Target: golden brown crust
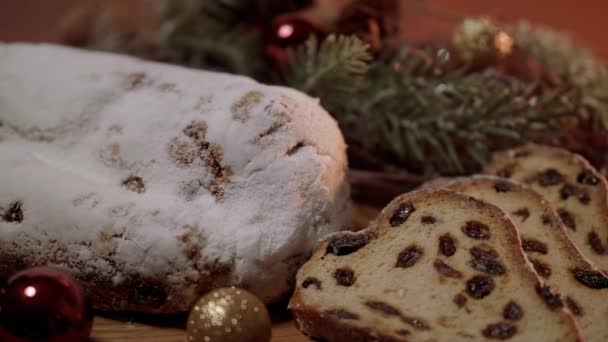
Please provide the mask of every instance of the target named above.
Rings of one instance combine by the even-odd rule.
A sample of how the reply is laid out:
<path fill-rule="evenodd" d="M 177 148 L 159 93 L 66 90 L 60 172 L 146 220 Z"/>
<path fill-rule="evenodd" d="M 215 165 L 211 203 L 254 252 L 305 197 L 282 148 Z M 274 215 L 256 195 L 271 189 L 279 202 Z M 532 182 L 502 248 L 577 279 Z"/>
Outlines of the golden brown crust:
<path fill-rule="evenodd" d="M 337 341 L 360 342 L 376 341 L 381 342 L 408 342 L 407 338 L 397 339 L 391 336 L 387 336 L 377 332 L 346 323 L 343 321 L 326 315 L 311 308 L 295 309 L 290 305 L 290 310 L 298 310 L 298 314 L 294 319 L 299 330 L 312 340 L 317 341 Z"/>
<path fill-rule="evenodd" d="M 558 160 L 562 160 L 566 163 L 571 164 L 578 165 L 587 170 L 597 178 L 598 182 L 602 184 L 603 188 L 608 188 L 608 181 L 583 157 L 577 154 L 561 148 L 535 144 L 528 144 L 509 150 L 496 152 L 492 155 L 492 159 L 484 169 L 482 173 L 486 174 L 495 175 L 500 177 L 511 178 L 495 174 L 501 170 L 501 168 L 509 165 L 515 161 L 519 156 L 524 157 L 532 153 L 546 156 L 550 156 Z M 608 203 L 608 192 L 607 190 L 603 203 Z M 608 213 L 606 215 L 608 218 Z"/>
<path fill-rule="evenodd" d="M 516 158 L 518 155 L 523 157 L 527 154 L 532 153 L 539 153 L 552 156 L 556 158 L 562 159 L 568 162 L 579 164 L 593 170 L 593 171 L 599 175 L 593 166 L 585 159 L 581 156 L 564 149 L 545 145 L 541 145 L 529 143 L 513 149 L 494 153 L 491 162 L 485 170 L 493 169 L 493 163 L 499 161 Z"/>

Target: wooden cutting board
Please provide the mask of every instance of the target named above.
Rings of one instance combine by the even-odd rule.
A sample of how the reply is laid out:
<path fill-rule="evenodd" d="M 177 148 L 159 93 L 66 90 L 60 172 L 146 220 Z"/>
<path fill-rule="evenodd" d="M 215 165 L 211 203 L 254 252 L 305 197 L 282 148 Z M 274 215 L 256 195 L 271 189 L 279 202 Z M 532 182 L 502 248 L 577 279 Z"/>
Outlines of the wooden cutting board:
<path fill-rule="evenodd" d="M 185 325 L 186 315 L 149 315 L 122 313 L 118 314 L 108 314 L 100 313 L 95 318 L 91 340 L 95 342 L 113 342 L 118 341 L 141 342 L 186 342 Z M 286 308 L 286 304 L 282 304 L 270 309 L 273 321 L 272 342 L 303 342 L 309 340 L 298 331 Z M 379 212 L 379 208 L 356 203 L 353 212 L 353 228 L 358 229 L 366 227 L 369 221 L 375 218 Z"/>

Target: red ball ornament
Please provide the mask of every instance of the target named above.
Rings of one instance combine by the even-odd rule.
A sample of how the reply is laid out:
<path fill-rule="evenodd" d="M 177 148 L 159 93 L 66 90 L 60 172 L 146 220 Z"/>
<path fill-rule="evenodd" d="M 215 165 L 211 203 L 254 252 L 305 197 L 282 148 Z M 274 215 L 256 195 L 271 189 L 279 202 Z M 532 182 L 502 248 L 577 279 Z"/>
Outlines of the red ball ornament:
<path fill-rule="evenodd" d="M 93 317 L 92 309 L 80 284 L 72 277 L 58 270 L 50 268 L 31 268 L 15 274 L 0 291 L 0 341 L 7 342 L 41 341 L 48 342 L 75 342 L 86 341 L 91 333 Z"/>
<path fill-rule="evenodd" d="M 295 46 L 305 42 L 309 37 L 314 36 L 319 38 L 327 34 L 319 22 L 312 17 L 303 13 L 294 12 L 278 16 L 273 21 L 270 30 L 267 35 L 267 44 L 276 46 L 285 47 Z"/>
<path fill-rule="evenodd" d="M 312 36 L 322 40 L 327 34 L 327 30 L 324 30 L 319 22 L 309 15 L 302 12 L 295 12 L 281 15 L 275 18 L 266 33 L 265 46 L 265 53 L 276 69 L 281 70 L 284 66 L 288 64 L 290 56 L 288 52 L 288 48 L 297 46 L 302 44 Z"/>

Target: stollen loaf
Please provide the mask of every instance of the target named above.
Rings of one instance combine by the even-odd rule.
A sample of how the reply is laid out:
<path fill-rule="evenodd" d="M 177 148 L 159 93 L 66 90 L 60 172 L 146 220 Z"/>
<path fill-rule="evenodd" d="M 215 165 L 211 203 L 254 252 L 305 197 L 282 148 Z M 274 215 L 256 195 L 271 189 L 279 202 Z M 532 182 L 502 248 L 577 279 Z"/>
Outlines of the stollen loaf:
<path fill-rule="evenodd" d="M 320 106 L 318 101 L 291 89 L 263 85 L 245 77 L 189 69 L 138 60 L 134 58 L 49 45 L 0 44 L 0 281 L 19 269 L 43 264 L 68 270 L 83 283 L 97 309 L 167 313 L 187 311 L 200 294 L 217 287 L 232 285 L 247 288 L 268 304 L 283 298 L 291 290 L 296 269 L 310 257 L 311 250 L 321 237 L 347 227 L 350 217 L 349 187 L 346 181 L 347 163 L 344 140 L 335 121 Z"/>

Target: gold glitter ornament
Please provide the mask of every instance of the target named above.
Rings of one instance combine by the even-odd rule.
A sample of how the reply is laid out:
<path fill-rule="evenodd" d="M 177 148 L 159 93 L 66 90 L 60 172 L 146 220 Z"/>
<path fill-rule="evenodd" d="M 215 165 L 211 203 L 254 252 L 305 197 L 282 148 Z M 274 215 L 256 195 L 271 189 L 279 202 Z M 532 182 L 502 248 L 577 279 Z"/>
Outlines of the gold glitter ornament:
<path fill-rule="evenodd" d="M 500 29 L 494 22 L 487 18 L 483 17 L 479 18 L 468 18 L 462 21 L 452 36 L 452 46 L 464 62 L 469 64 L 480 65 L 495 64 L 501 59 L 506 57 L 512 52 L 514 43 L 512 38 L 505 31 Z"/>
<path fill-rule="evenodd" d="M 271 333 L 271 322 L 269 314 L 264 304 L 254 295 L 247 291 L 235 287 L 218 289 L 206 294 L 198 300 L 190 312 L 187 325 L 187 341 L 200 342 L 265 342 L 270 341 Z"/>

